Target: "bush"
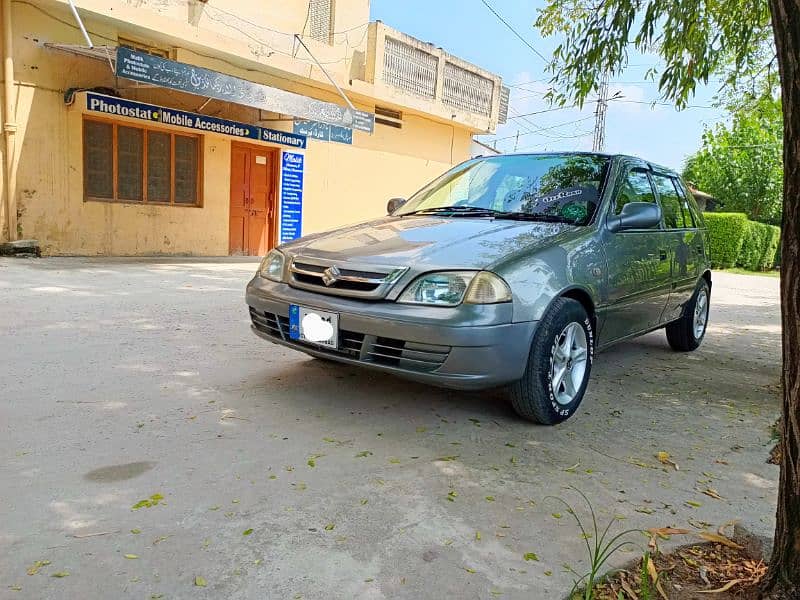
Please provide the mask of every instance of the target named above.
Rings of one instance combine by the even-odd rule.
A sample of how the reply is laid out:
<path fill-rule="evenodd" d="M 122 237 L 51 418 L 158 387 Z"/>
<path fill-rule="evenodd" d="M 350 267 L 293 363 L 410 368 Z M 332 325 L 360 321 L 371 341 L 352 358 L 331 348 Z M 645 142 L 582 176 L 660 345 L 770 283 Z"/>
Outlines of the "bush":
<path fill-rule="evenodd" d="M 776 253 L 780 237 L 780 228 L 775 226 L 752 221 L 748 223 L 748 228 L 737 265 L 743 268 L 755 271 L 772 269 L 775 264 Z"/>
<path fill-rule="evenodd" d="M 709 243 L 712 265 L 717 268 L 727 268 L 735 266 L 755 271 L 772 269 L 779 260 L 778 248 L 780 239 L 780 227 L 747 220 L 743 213 L 704 213 L 709 235 Z"/>
<path fill-rule="evenodd" d="M 767 270 L 771 269 L 780 264 L 780 246 L 781 228 L 773 225 L 768 225 L 771 235 L 768 239 L 762 262 L 762 269 Z"/>
<path fill-rule="evenodd" d="M 749 221 L 747 226 L 741 251 L 737 260 L 736 265 L 745 269 L 755 271 L 761 270 L 764 260 L 767 243 L 771 238 L 772 233 L 769 228 L 769 225 L 757 222 Z"/>
<path fill-rule="evenodd" d="M 748 220 L 746 215 L 742 213 L 720 213 L 714 212 L 703 214 L 708 231 L 710 256 L 714 268 L 729 268 L 735 265 L 742 249 L 748 229 Z"/>

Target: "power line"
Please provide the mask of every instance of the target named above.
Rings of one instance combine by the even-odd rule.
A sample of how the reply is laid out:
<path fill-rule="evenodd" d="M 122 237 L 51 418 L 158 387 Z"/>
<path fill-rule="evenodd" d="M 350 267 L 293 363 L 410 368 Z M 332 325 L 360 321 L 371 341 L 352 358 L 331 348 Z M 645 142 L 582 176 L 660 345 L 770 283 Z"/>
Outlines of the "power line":
<path fill-rule="evenodd" d="M 542 114 L 561 110 L 565 110 L 579 107 L 576 103 L 571 105 L 559 106 L 521 114 L 508 117 L 510 119 L 522 118 L 534 115 Z M 591 104 L 597 101 L 588 101 L 583 105 Z"/>
<path fill-rule="evenodd" d="M 625 103 L 644 104 L 651 105 L 670 106 L 675 107 L 674 103 L 658 101 L 648 101 L 632 100 L 621 98 L 611 98 L 610 100 L 617 102 Z M 714 106 L 702 105 L 687 105 L 682 108 L 710 109 L 718 109 L 719 107 Z"/>
<path fill-rule="evenodd" d="M 531 80 L 515 84 L 511 84 L 506 87 L 512 88 L 516 88 L 520 87 L 534 83 L 549 83 L 550 79 L 533 79 L 535 80 Z"/>
<path fill-rule="evenodd" d="M 271 42 L 259 37 L 253 35 L 236 24 L 207 12 L 206 16 L 210 19 L 236 31 L 252 41 L 269 49 L 271 52 L 313 64 L 312 60 L 306 59 L 296 56 L 293 50 L 289 52 L 276 48 Z M 261 26 L 220 9 L 212 7 L 215 10 L 246 25 L 278 35 L 293 37 L 295 35 Z M 348 55 L 341 58 L 327 61 L 322 61 L 321 64 L 328 65 L 343 62 L 348 60 Z M 366 37 L 369 29 L 365 29 L 360 41 L 354 47 L 359 47 Z M 349 37 L 346 37 L 345 47 L 347 52 L 350 48 Z"/>
<path fill-rule="evenodd" d="M 227 11 L 216 6 L 209 7 L 219 12 L 235 18 L 256 28 L 273 33 L 291 38 L 295 35 L 295 34 L 253 23 L 245 19 L 234 13 Z M 331 31 L 331 36 L 342 35 L 363 27 L 366 27 L 371 23 L 368 21 L 349 28 L 336 31 Z"/>
<path fill-rule="evenodd" d="M 508 119 L 517 119 L 529 116 L 573 108 L 579 108 L 576 103 L 571 105 L 559 106 L 551 108 L 517 115 L 509 116 Z M 655 101 L 644 101 L 632 100 L 621 98 L 610 98 L 609 101 L 627 103 L 667 106 L 675 107 L 674 103 Z M 718 107 L 705 105 L 688 105 L 683 108 L 704 109 L 718 109 Z M 596 103 L 597 100 L 584 102 L 584 106 L 590 104 Z"/>
<path fill-rule="evenodd" d="M 520 40 L 539 57 L 546 63 L 551 62 L 529 42 L 488 3 L 487 0 L 480 0 L 484 5 Z"/>
<path fill-rule="evenodd" d="M 552 139 L 557 139 L 564 136 L 561 134 L 556 134 L 554 131 L 552 135 L 545 133 L 539 133 L 539 132 L 552 130 L 563 126 L 572 125 L 589 119 L 585 117 L 583 118 L 564 122 L 547 127 L 541 127 L 528 118 L 523 118 L 521 121 L 529 126 L 527 130 L 532 133 L 537 133 L 544 137 Z M 517 111 L 512 108 L 516 113 L 518 111 Z"/>
<path fill-rule="evenodd" d="M 557 140 L 555 141 L 551 141 L 524 146 L 524 147 L 519 149 L 519 152 L 524 152 L 530 149 L 545 146 L 545 151 L 547 146 L 554 144 Z M 586 137 L 593 134 L 593 130 L 587 130 L 571 136 L 566 136 L 559 139 L 577 139 Z"/>
<path fill-rule="evenodd" d="M 537 127 L 536 130 L 530 131 L 520 134 L 520 137 L 527 135 L 536 134 L 565 126 L 579 123 L 594 118 L 594 114 L 581 119 L 568 121 L 560 123 L 547 127 L 541 128 Z M 494 142 L 504 141 L 509 139 L 513 139 L 517 137 L 515 133 L 515 135 L 508 136 L 491 140 Z M 556 136 L 567 138 L 572 136 Z"/>
<path fill-rule="evenodd" d="M 543 98 L 547 96 L 548 92 L 537 92 L 533 90 L 522 90 L 525 91 L 530 91 L 531 93 L 526 95 L 520 96 L 513 96 L 512 99 L 514 101 L 518 101 L 532 98 L 536 97 L 537 98 Z"/>

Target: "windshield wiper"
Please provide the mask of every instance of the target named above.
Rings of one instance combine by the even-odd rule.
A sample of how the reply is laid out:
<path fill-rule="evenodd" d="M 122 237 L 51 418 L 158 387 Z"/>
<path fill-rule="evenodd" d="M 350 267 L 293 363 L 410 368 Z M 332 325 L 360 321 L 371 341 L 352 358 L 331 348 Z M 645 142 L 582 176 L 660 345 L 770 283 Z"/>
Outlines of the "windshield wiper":
<path fill-rule="evenodd" d="M 575 220 L 569 219 L 565 217 L 557 215 L 550 215 L 538 213 L 514 212 L 499 212 L 493 216 L 498 219 L 523 220 L 544 222 L 563 223 L 572 225 L 576 224 Z"/>
<path fill-rule="evenodd" d="M 497 216 L 503 214 L 501 211 L 497 211 L 493 209 L 470 206 L 457 206 L 435 207 L 427 208 L 409 212 L 398 216 L 404 216 L 418 214 L 434 214 L 449 213 L 452 215 L 479 216 Z"/>

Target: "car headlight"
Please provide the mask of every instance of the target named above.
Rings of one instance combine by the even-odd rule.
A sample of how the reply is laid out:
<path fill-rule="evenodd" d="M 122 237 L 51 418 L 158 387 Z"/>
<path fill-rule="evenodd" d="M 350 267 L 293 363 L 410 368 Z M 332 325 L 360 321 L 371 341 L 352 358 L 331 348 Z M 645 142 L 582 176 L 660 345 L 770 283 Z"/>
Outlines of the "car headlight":
<path fill-rule="evenodd" d="M 260 276 L 275 282 L 281 282 L 283 278 L 283 273 L 285 261 L 285 257 L 280 251 L 273 249 L 265 257 L 260 264 L 259 271 Z"/>
<path fill-rule="evenodd" d="M 452 272 L 436 272 L 423 275 L 414 280 L 398 298 L 398 303 L 419 304 L 442 306 L 455 306 L 463 302 L 475 304 L 488 304 L 506 302 L 511 301 L 511 292 L 507 284 L 498 276 L 492 273 L 484 271 L 454 271 Z"/>

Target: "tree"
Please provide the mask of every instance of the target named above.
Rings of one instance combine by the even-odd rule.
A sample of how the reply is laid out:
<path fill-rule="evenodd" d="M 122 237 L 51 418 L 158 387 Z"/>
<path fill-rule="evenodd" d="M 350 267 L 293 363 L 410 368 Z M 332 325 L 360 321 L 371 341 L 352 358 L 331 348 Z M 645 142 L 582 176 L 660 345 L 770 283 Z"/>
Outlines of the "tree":
<path fill-rule="evenodd" d="M 779 99 L 766 95 L 747 103 L 732 106 L 729 124 L 723 122 L 705 130 L 701 149 L 687 160 L 683 175 L 700 189 L 710 194 L 722 202 L 726 211 L 743 212 L 752 220 L 775 224 L 780 223 L 782 202 L 783 166 L 782 160 L 783 126 Z"/>
<path fill-rule="evenodd" d="M 740 72 L 749 77 L 768 73 L 777 61 L 783 114 L 783 188 L 781 284 L 783 372 L 782 399 L 782 456 L 773 555 L 763 589 L 765 596 L 800 598 L 800 0 L 717 0 L 711 3 L 694 0 L 549 0 L 535 22 L 544 34 L 562 33 L 564 40 L 556 49 L 550 67 L 553 74 L 551 99 L 561 103 L 574 101 L 581 105 L 596 90 L 603 74 L 616 75 L 626 68 L 630 48 L 659 55 L 665 65 L 659 74 L 653 69 L 649 75 L 658 77 L 660 93 L 679 107 L 685 106 L 699 81 L 706 82 L 712 73 L 727 72 L 732 83 L 738 81 Z M 775 55 L 770 52 L 770 37 L 774 42 Z"/>

